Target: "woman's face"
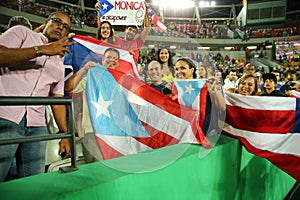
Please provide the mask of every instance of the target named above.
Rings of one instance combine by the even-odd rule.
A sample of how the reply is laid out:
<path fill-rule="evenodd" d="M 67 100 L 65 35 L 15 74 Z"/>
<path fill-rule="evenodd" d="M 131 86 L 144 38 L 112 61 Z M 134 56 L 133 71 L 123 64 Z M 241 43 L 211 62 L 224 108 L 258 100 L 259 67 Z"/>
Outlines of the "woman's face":
<path fill-rule="evenodd" d="M 202 66 L 199 67 L 199 72 L 198 73 L 200 78 L 207 78 L 207 74 L 205 68 Z"/>
<path fill-rule="evenodd" d="M 101 31 L 100 29 L 101 37 L 104 39 L 108 39 L 110 36 L 111 32 L 110 25 L 108 23 L 104 23 L 102 24 L 101 25 Z"/>
<path fill-rule="evenodd" d="M 178 79 L 193 79 L 193 76 L 194 68 L 190 68 L 187 62 L 182 60 L 178 60 L 180 61 L 177 61 L 174 67 L 175 71 L 175 77 Z"/>
<path fill-rule="evenodd" d="M 255 90 L 255 81 L 253 77 L 248 77 L 244 82 L 240 82 L 238 86 L 238 94 L 244 95 L 247 96 L 253 95 L 252 94 Z"/>
<path fill-rule="evenodd" d="M 162 49 L 159 54 L 159 57 L 162 62 L 163 63 L 167 63 L 170 55 L 169 54 L 167 49 Z"/>

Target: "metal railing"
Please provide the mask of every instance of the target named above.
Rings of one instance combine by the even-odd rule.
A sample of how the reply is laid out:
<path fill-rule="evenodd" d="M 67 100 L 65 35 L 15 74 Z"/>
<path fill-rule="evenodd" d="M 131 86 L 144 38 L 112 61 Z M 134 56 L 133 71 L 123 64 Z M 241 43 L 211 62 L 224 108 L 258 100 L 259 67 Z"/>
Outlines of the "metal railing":
<path fill-rule="evenodd" d="M 68 113 L 68 133 L 51 134 L 43 136 L 29 136 L 25 138 L 15 138 L 0 140 L 0 145 L 15 144 L 19 143 L 30 142 L 50 140 L 68 138 L 70 138 L 71 158 L 71 166 L 60 169 L 65 172 L 77 170 L 76 164 L 76 160 L 75 137 L 75 133 L 73 115 L 73 103 L 72 98 L 50 97 L 0 97 L 0 106 L 9 106 L 32 105 L 66 105 Z"/>

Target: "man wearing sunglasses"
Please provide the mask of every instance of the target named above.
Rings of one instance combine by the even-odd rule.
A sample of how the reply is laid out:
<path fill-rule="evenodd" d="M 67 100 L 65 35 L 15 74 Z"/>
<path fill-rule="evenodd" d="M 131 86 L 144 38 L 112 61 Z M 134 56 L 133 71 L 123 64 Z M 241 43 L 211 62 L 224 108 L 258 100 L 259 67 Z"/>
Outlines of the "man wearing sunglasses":
<path fill-rule="evenodd" d="M 76 43 L 67 40 L 75 35 L 69 33 L 71 22 L 69 17 L 62 13 L 55 12 L 51 14 L 44 24 L 45 26 L 42 33 L 36 33 L 23 26 L 15 26 L 9 29 L 0 36 L 0 96 L 49 97 L 47 96 L 64 97 L 64 66 L 61 59 L 65 52 L 70 52 L 66 47 Z M 48 134 L 45 121 L 44 106 L 0 106 L 0 139 L 21 138 L 28 136 L 39 136 Z M 5 145 L 0 146 L 0 182 L 4 181 L 12 163 L 15 157 L 17 164 L 17 178 L 24 177 L 44 172 L 46 141 L 35 142 Z M 61 105 L 52 106 L 54 116 L 60 131 L 66 134 L 67 130 L 66 113 L 65 106 Z M 64 148 L 67 157 L 70 151 L 70 145 L 67 139 L 62 139 L 60 143 L 60 153 Z"/>

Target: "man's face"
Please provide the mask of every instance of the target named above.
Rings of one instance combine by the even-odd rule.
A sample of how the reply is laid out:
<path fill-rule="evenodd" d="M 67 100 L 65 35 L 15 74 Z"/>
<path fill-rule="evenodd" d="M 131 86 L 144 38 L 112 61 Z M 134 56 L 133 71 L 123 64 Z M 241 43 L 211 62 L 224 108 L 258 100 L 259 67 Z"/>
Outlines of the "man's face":
<path fill-rule="evenodd" d="M 236 81 L 237 79 L 237 77 L 236 72 L 230 72 L 229 75 L 229 80 L 232 81 Z"/>
<path fill-rule="evenodd" d="M 108 68 L 116 69 L 119 65 L 119 56 L 117 52 L 113 51 L 107 51 L 104 56 L 103 60 L 102 61 L 103 66 L 107 67 Z"/>
<path fill-rule="evenodd" d="M 70 29 L 71 23 L 70 19 L 67 15 L 60 13 L 56 13 L 56 14 L 52 16 L 49 20 L 46 21 L 46 24 L 44 29 L 43 34 L 48 38 L 49 42 L 54 42 L 62 38 L 68 34 Z"/>
<path fill-rule="evenodd" d="M 265 88 L 270 90 L 275 89 L 276 85 L 277 85 L 274 81 L 273 79 L 266 79 L 264 83 L 264 86 Z"/>
<path fill-rule="evenodd" d="M 137 33 L 137 29 L 133 27 L 129 27 L 125 29 L 125 40 L 130 41 L 128 40 L 133 40 L 135 37 Z"/>
<path fill-rule="evenodd" d="M 148 75 L 151 80 L 153 83 L 161 81 L 162 77 L 162 70 L 160 64 L 161 63 L 155 62 L 151 62 L 148 66 Z"/>
<path fill-rule="evenodd" d="M 255 67 L 250 63 L 246 65 L 245 68 L 245 73 L 248 74 L 255 74 Z"/>

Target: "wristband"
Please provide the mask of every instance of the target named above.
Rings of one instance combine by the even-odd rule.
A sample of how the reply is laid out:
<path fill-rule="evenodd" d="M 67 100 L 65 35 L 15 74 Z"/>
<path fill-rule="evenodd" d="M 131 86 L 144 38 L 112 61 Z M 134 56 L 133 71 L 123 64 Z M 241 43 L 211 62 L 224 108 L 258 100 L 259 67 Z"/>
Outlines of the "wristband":
<path fill-rule="evenodd" d="M 34 48 L 35 52 L 38 57 L 41 56 L 41 53 L 38 47 L 36 46 L 34 46 Z"/>

